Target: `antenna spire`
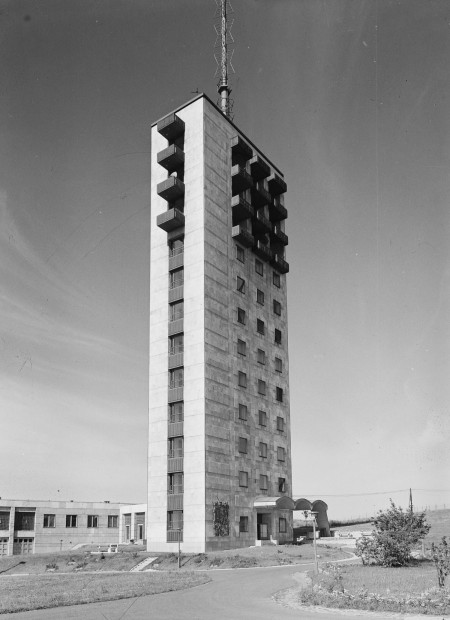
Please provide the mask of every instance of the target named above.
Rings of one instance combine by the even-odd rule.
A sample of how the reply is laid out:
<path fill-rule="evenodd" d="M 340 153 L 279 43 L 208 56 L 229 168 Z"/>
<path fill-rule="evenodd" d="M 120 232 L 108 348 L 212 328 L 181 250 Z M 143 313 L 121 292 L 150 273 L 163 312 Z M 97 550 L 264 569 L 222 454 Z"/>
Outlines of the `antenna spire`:
<path fill-rule="evenodd" d="M 217 90 L 219 95 L 218 104 L 225 116 L 232 119 L 232 115 L 233 101 L 230 97 L 231 89 L 229 86 L 228 78 L 230 69 L 234 74 L 234 69 L 231 61 L 234 51 L 230 46 L 234 41 L 231 31 L 234 19 L 229 20 L 228 16 L 234 12 L 229 0 L 216 0 L 217 9 L 215 15 L 216 22 L 214 26 L 216 34 L 216 39 L 215 48 L 220 48 L 220 54 L 216 52 L 214 55 L 217 65 L 215 77 L 220 73 Z"/>

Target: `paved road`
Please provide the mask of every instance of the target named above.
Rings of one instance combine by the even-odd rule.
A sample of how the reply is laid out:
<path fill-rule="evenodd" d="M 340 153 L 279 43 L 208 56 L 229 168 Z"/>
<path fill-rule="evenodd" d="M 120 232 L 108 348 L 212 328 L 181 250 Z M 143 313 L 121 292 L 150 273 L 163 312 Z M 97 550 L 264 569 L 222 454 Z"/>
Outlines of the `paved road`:
<path fill-rule="evenodd" d="M 138 598 L 43 610 L 12 614 L 5 614 L 0 617 L 15 620 L 182 620 L 275 620 L 289 618 L 319 620 L 338 620 L 346 616 L 358 620 L 407 617 L 394 614 L 369 614 L 365 612 L 321 612 L 314 610 L 296 610 L 283 607 L 273 602 L 270 597 L 276 592 L 297 584 L 293 574 L 312 569 L 310 564 L 273 568 L 263 568 L 235 570 L 219 570 L 211 571 L 212 582 L 188 590 L 171 592 Z"/>

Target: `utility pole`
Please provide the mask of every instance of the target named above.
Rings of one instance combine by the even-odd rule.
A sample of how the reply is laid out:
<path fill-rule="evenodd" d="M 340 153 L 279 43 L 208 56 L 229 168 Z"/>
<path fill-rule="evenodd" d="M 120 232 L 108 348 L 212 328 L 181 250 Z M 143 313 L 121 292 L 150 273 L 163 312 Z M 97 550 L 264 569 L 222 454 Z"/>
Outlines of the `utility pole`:
<path fill-rule="evenodd" d="M 410 513 L 413 513 L 413 505 L 412 494 L 412 490 L 410 487 L 409 492 L 409 509 Z"/>

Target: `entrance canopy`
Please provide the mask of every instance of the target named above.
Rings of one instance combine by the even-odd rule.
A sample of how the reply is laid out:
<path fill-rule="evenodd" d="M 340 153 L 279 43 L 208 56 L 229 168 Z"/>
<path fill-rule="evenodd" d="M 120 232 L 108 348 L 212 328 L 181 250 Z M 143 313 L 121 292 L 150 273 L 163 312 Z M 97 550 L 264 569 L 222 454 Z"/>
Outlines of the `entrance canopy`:
<path fill-rule="evenodd" d="M 255 508 L 273 508 L 293 510 L 295 505 L 294 500 L 286 496 L 276 497 L 260 496 L 255 498 L 253 506 Z"/>

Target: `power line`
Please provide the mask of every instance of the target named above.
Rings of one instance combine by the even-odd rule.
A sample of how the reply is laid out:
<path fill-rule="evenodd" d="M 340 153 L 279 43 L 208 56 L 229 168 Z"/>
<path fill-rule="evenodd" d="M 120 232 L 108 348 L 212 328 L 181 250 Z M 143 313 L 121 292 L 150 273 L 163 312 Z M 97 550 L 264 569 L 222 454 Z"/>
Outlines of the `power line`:
<path fill-rule="evenodd" d="M 355 497 L 370 496 L 391 494 L 405 492 L 409 492 L 410 488 L 405 489 L 372 492 L 358 493 L 347 493 L 343 494 L 327 493 L 316 493 L 318 492 L 310 493 L 293 493 L 294 496 L 312 496 L 319 497 L 317 496 L 336 497 Z M 450 489 L 421 489 L 413 488 L 412 491 L 419 492 L 447 493 L 450 493 Z"/>

